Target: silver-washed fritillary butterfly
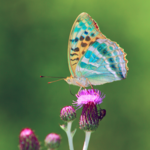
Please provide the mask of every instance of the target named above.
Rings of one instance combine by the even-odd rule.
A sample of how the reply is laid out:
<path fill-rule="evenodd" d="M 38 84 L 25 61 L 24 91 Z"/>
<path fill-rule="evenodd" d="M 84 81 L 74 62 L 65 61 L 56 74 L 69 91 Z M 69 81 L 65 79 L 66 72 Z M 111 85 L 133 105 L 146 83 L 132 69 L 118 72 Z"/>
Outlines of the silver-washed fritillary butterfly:
<path fill-rule="evenodd" d="M 65 81 L 70 84 L 76 85 L 82 87 L 87 87 L 91 85 L 98 85 L 124 79 L 126 78 L 128 70 L 127 63 L 129 62 L 125 59 L 126 54 L 122 48 L 120 48 L 118 44 L 105 37 L 101 32 L 96 22 L 86 13 L 81 13 L 77 18 L 74 23 L 70 33 L 68 45 L 68 61 L 69 67 L 71 74 L 71 76 L 66 78 Z"/>

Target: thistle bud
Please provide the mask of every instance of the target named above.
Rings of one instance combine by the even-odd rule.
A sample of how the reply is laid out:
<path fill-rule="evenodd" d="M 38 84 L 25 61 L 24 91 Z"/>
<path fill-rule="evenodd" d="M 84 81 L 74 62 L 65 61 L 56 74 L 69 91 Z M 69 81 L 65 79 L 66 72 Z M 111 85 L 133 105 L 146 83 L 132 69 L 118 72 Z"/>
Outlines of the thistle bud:
<path fill-rule="evenodd" d="M 62 120 L 67 122 L 72 121 L 76 118 L 76 113 L 75 109 L 71 106 L 67 106 L 63 108 L 62 108 L 60 113 L 60 117 Z"/>
<path fill-rule="evenodd" d="M 38 140 L 36 136 L 33 131 L 29 128 L 25 128 L 20 132 L 19 139 L 19 146 L 20 150 L 40 150 L 40 145 Z"/>
<path fill-rule="evenodd" d="M 61 140 L 61 139 L 60 135 L 59 135 L 55 133 L 51 133 L 47 135 L 45 139 L 45 144 L 48 148 L 49 149 L 55 149 L 59 147 Z"/>

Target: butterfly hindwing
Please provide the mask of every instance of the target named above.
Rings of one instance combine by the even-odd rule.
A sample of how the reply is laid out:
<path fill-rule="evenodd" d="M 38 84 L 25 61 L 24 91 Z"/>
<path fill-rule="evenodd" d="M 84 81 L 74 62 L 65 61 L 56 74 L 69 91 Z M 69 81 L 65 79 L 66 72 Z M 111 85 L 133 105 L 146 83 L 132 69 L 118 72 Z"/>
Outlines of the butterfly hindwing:
<path fill-rule="evenodd" d="M 74 23 L 70 33 L 68 44 L 68 58 L 69 68 L 72 76 L 75 77 L 77 76 L 75 72 L 76 68 L 77 65 L 79 61 L 84 54 L 92 43 L 94 43 L 98 38 L 101 39 L 106 39 L 106 38 L 99 30 L 98 26 L 94 20 L 86 13 L 81 13 L 77 18 Z"/>
<path fill-rule="evenodd" d="M 127 73 L 128 69 L 127 65 L 127 61 L 125 58 L 126 54 L 124 53 L 123 49 L 119 47 L 119 45 L 114 42 L 113 42 L 108 39 L 98 39 L 91 45 L 90 45 L 85 53 L 79 61 L 77 65 L 75 73 L 80 79 L 80 77 L 87 78 L 93 86 L 94 85 L 98 85 L 114 81 L 119 80 L 126 78 Z"/>

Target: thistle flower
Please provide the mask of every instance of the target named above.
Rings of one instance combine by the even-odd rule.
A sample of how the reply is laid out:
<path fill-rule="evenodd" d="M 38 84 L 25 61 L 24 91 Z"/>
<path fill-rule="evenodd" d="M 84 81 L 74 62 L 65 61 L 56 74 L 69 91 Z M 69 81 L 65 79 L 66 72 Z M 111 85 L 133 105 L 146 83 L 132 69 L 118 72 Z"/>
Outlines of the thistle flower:
<path fill-rule="evenodd" d="M 83 107 L 81 117 L 80 115 L 80 120 L 79 125 L 81 130 L 82 129 L 85 131 L 93 131 L 98 127 L 99 123 L 99 117 L 96 105 L 101 104 L 103 99 L 106 97 L 104 96 L 102 96 L 100 91 L 95 89 L 96 90 L 92 89 L 88 89 L 90 90 L 85 89 L 83 90 L 82 90 L 75 96 L 78 98 L 76 102 L 73 103 L 79 108 Z"/>
<path fill-rule="evenodd" d="M 36 136 L 33 131 L 29 128 L 25 128 L 20 132 L 19 139 L 19 146 L 20 150 L 40 150 L 40 145 L 38 140 Z"/>
<path fill-rule="evenodd" d="M 60 135 L 59 135 L 55 133 L 51 133 L 47 135 L 45 139 L 45 144 L 48 148 L 48 150 L 53 149 L 55 149 L 59 147 L 61 140 L 61 139 Z"/>
<path fill-rule="evenodd" d="M 72 121 L 76 118 L 76 113 L 75 109 L 71 106 L 67 106 L 62 108 L 60 113 L 60 117 L 62 120 L 67 122 Z"/>

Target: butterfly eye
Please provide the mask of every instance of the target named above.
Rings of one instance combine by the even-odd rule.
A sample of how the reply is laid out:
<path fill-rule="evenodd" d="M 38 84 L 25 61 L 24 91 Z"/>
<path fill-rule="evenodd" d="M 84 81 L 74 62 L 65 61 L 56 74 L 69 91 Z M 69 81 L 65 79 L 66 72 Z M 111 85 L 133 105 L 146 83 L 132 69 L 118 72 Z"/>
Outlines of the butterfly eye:
<path fill-rule="evenodd" d="M 67 80 L 68 83 L 71 83 L 71 81 L 69 77 Z"/>

